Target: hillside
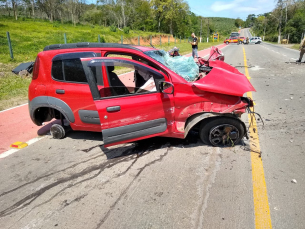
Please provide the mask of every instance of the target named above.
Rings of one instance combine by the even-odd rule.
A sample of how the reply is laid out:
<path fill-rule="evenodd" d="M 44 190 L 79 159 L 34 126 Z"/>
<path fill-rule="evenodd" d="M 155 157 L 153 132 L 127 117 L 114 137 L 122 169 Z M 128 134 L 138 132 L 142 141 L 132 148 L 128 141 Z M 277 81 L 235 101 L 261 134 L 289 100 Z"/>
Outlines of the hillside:
<path fill-rule="evenodd" d="M 234 31 L 238 31 L 238 29 L 235 25 L 235 19 L 230 18 L 214 17 L 210 17 L 209 19 L 211 26 L 211 31 L 215 32 L 215 31 L 220 33 L 220 35 L 226 36 L 230 35 L 230 33 Z"/>
<path fill-rule="evenodd" d="M 45 46 L 52 44 L 57 44 L 64 43 L 64 33 L 66 33 L 67 43 L 86 42 L 98 42 L 98 35 L 107 42 L 113 42 L 118 43 L 121 39 L 122 34 L 124 38 L 124 43 L 130 43 L 131 38 L 139 36 L 149 39 L 149 35 L 158 36 L 161 34 L 130 30 L 128 35 L 123 32 L 124 31 L 118 30 L 115 32 L 110 31 L 110 27 L 97 26 L 93 25 L 80 25 L 74 26 L 71 24 L 62 24 L 57 22 L 51 23 L 49 21 L 39 20 L 33 21 L 33 19 L 27 19 L 16 21 L 5 18 L 0 18 L 0 26 L 1 30 L 0 37 L 0 58 L 2 63 L 6 63 L 10 61 L 6 31 L 9 31 L 13 48 L 14 56 L 16 62 L 23 62 L 27 60 L 34 60 L 38 52 L 42 51 Z"/>

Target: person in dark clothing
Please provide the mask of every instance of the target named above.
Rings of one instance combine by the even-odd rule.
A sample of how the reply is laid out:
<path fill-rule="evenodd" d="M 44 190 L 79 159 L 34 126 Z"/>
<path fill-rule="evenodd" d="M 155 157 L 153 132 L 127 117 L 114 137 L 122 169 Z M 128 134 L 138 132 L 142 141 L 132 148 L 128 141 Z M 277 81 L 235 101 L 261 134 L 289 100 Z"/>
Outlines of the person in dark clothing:
<path fill-rule="evenodd" d="M 193 41 L 189 43 L 192 45 L 192 55 L 194 59 L 195 55 L 198 59 L 198 52 L 197 54 L 198 48 L 198 39 L 193 32 L 192 35 L 191 35 L 193 39 Z"/>
<path fill-rule="evenodd" d="M 304 37 L 300 44 L 299 48 L 300 54 L 299 60 L 295 61 L 298 63 L 301 63 L 303 56 L 305 52 L 305 37 Z"/>

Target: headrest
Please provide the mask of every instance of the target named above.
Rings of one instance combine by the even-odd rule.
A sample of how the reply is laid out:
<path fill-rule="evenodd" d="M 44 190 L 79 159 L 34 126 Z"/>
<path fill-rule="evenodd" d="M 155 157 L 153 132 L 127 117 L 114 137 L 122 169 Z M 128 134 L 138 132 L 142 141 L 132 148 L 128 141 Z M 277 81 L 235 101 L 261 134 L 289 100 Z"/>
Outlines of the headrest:
<path fill-rule="evenodd" d="M 109 72 L 115 71 L 114 70 L 114 66 L 107 66 L 108 73 Z"/>

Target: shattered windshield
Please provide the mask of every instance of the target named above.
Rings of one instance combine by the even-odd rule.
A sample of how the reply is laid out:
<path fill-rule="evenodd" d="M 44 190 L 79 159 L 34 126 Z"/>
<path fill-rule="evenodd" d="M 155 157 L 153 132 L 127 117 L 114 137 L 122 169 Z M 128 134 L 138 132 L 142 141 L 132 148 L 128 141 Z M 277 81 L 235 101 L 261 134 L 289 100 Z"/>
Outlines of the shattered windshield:
<path fill-rule="evenodd" d="M 179 56 L 171 57 L 168 53 L 163 50 L 156 50 L 152 51 L 148 51 L 144 52 L 144 53 L 157 61 L 170 69 L 181 76 L 182 77 L 189 82 L 195 81 L 198 77 L 199 73 L 199 68 L 192 57 Z"/>

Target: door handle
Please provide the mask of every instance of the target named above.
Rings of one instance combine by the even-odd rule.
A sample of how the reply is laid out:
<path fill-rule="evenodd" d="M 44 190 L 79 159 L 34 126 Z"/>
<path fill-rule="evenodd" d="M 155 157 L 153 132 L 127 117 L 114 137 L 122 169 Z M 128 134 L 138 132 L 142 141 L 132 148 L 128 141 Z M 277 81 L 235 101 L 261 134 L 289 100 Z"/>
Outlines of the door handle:
<path fill-rule="evenodd" d="M 65 90 L 61 89 L 56 89 L 56 94 L 65 94 Z"/>
<path fill-rule="evenodd" d="M 113 107 L 108 107 L 106 108 L 107 112 L 113 112 L 120 111 L 121 110 L 120 106 L 111 106 Z"/>

